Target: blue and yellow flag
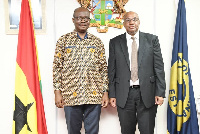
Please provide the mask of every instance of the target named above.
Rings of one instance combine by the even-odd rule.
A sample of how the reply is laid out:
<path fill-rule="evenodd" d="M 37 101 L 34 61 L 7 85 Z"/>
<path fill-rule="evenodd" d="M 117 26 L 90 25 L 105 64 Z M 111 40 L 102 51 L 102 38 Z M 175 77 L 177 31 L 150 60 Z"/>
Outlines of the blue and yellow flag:
<path fill-rule="evenodd" d="M 188 57 L 187 35 L 186 15 L 185 2 L 184 0 L 179 0 L 179 2 L 177 14 L 175 31 L 173 47 L 171 66 L 171 72 L 170 85 L 168 102 L 167 119 L 167 124 L 168 134 L 199 134 L 199 129 L 195 102 L 192 83 L 189 66 Z"/>

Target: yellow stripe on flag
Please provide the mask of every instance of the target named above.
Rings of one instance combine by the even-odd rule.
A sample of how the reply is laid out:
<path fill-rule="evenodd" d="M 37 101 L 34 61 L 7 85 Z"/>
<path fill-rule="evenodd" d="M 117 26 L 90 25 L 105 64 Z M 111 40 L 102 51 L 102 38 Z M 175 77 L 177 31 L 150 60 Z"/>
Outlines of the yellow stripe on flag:
<path fill-rule="evenodd" d="M 31 103 L 33 103 L 33 104 L 30 108 L 27 113 L 27 123 L 29 126 L 32 132 L 31 133 L 28 129 L 27 131 L 27 125 L 24 125 L 24 126 L 20 132 L 19 134 L 30 134 L 28 133 L 34 134 L 38 134 L 37 129 L 37 115 L 36 106 L 36 102 L 28 86 L 27 82 L 26 77 L 21 69 L 17 63 L 16 66 L 16 70 L 15 87 L 15 94 L 20 100 L 23 104 L 25 106 L 26 106 Z M 15 134 L 15 121 L 13 121 L 13 134 Z M 14 104 L 14 111 L 15 109 L 15 102 Z"/>

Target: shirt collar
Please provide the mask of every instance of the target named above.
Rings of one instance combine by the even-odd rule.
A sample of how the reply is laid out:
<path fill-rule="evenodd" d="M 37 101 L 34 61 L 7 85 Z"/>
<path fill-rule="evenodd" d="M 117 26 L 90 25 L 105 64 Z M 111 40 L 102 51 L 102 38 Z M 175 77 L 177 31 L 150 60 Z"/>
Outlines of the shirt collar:
<path fill-rule="evenodd" d="M 70 38 L 78 38 L 78 40 L 80 36 L 78 37 L 78 31 L 77 33 L 75 29 L 74 31 L 72 31 L 70 36 L 72 37 Z M 88 32 L 86 32 L 87 34 L 86 38 L 88 39 L 92 39 L 93 37 L 93 35 Z"/>
<path fill-rule="evenodd" d="M 132 36 L 126 32 L 126 39 L 129 40 L 130 40 Z M 138 32 L 133 36 L 137 39 L 139 39 L 139 29 Z"/>
<path fill-rule="evenodd" d="M 87 31 L 85 35 L 84 38 L 85 39 L 89 38 L 88 37 Z M 82 39 L 79 35 L 77 31 L 77 36 L 81 41 Z"/>

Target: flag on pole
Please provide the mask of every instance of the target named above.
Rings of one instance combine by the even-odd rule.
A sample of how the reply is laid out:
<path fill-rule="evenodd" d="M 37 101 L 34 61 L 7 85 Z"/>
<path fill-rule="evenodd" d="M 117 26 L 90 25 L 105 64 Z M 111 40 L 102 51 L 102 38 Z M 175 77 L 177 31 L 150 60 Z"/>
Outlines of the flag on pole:
<path fill-rule="evenodd" d="M 199 129 L 195 102 L 192 83 L 189 66 L 188 57 L 187 35 L 186 15 L 185 2 L 184 0 L 179 0 L 177 15 L 174 39 L 172 56 L 171 67 L 170 85 L 168 101 L 167 118 L 167 124 L 168 134 L 199 134 Z"/>
<path fill-rule="evenodd" d="M 16 63 L 16 67 L 15 90 L 15 96 L 13 120 L 13 134 L 48 134 L 46 124 L 46 120 L 45 118 L 43 102 L 41 90 L 41 80 L 39 70 L 38 58 L 37 54 L 37 50 L 34 31 L 33 21 L 31 7 L 30 0 L 22 0 L 21 9 L 20 21 L 18 39 L 18 43 Z"/>

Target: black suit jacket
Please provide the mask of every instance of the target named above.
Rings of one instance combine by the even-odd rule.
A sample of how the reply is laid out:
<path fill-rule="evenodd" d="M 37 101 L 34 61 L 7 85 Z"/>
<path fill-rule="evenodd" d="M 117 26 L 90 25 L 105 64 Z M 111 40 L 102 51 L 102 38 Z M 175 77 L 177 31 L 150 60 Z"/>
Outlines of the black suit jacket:
<path fill-rule="evenodd" d="M 140 32 L 139 33 L 139 39 L 138 62 L 138 74 L 141 94 L 144 105 L 148 108 L 154 105 L 155 105 L 155 96 L 158 96 L 165 97 L 165 91 L 166 87 L 165 80 L 164 65 L 160 47 L 159 41 L 157 36 L 151 34 Z M 126 33 L 123 34 L 118 36 L 110 40 L 109 47 L 108 73 L 109 79 L 109 98 L 116 98 L 117 104 L 118 106 L 123 108 L 125 106 L 127 99 L 129 91 L 131 75 L 130 68 L 130 63 L 127 44 L 126 37 Z"/>

